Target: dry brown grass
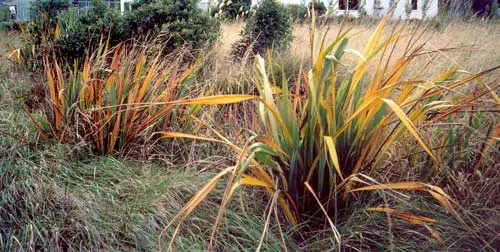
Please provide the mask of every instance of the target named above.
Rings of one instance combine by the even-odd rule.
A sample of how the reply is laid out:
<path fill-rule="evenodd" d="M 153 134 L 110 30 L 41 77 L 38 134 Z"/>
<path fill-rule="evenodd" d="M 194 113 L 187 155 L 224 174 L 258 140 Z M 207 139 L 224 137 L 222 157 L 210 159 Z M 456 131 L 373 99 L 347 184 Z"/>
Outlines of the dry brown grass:
<path fill-rule="evenodd" d="M 457 22 L 449 24 L 443 31 L 432 27 L 430 23 L 423 23 L 417 28 L 417 23 L 406 24 L 403 29 L 402 34 L 411 34 L 415 28 L 420 32 L 424 32 L 421 41 L 426 43 L 425 48 L 431 50 L 449 48 L 457 48 L 457 50 L 444 52 L 440 57 L 440 60 L 433 61 L 439 65 L 433 64 L 433 69 L 441 69 L 455 63 L 461 69 L 473 72 L 481 71 L 493 66 L 500 64 L 500 53 L 496 53 L 498 50 L 500 38 L 500 31 L 498 24 L 490 23 L 466 22 Z M 296 25 L 294 29 L 294 38 L 289 52 L 294 58 L 305 59 L 309 53 L 310 48 L 309 25 Z M 216 49 L 222 55 L 230 55 L 231 45 L 240 38 L 240 32 L 245 23 L 240 22 L 227 23 L 222 26 L 222 31 L 221 42 Z M 374 28 L 374 24 L 362 24 L 353 26 L 352 34 L 355 34 L 349 43 L 349 47 L 355 50 L 362 50 Z M 341 24 L 332 24 L 327 37 L 327 41 L 333 41 L 341 28 Z M 399 51 L 395 51 L 396 55 L 403 52 L 404 47 L 400 47 Z M 352 25 L 347 23 L 346 28 Z M 349 56 L 355 59 L 354 55 Z"/>
<path fill-rule="evenodd" d="M 394 26 L 402 27 L 402 33 L 409 36 L 399 44 L 392 54 L 401 55 L 406 50 L 406 42 L 411 38 L 411 34 L 419 34 L 418 44 L 425 43 L 424 50 L 433 50 L 444 49 L 441 53 L 421 56 L 414 61 L 406 74 L 417 76 L 422 79 L 428 79 L 444 71 L 453 64 L 463 73 L 476 73 L 500 65 L 500 53 L 497 53 L 500 39 L 500 30 L 496 23 L 467 22 L 462 21 L 451 23 L 441 31 L 435 27 L 434 23 L 426 22 L 419 24 L 415 22 L 399 24 L 393 22 L 385 32 L 389 34 Z M 199 78 L 210 93 L 255 93 L 255 82 L 250 78 L 253 67 L 253 62 L 250 58 L 242 61 L 231 58 L 231 47 L 240 37 L 241 30 L 244 26 L 244 22 L 231 22 L 222 25 L 220 42 L 209 53 L 210 57 L 207 71 Z M 294 39 L 289 50 L 278 54 L 274 62 L 283 66 L 288 76 L 296 76 L 302 66 L 306 69 L 310 64 L 310 33 L 308 25 L 294 25 Z M 343 29 L 352 28 L 350 41 L 347 47 L 353 51 L 362 51 L 364 46 L 375 26 L 376 22 L 357 22 L 358 24 L 346 23 Z M 345 71 L 352 71 L 352 66 L 356 65 L 359 58 L 355 53 L 347 53 L 342 61 L 345 66 Z M 328 28 L 327 42 L 333 41 L 337 36 L 342 25 L 338 23 L 332 23 L 330 27 L 322 27 L 325 32 Z M 499 76 L 491 75 L 488 80 L 494 80 Z M 373 65 L 369 67 L 368 72 L 372 69 Z"/>

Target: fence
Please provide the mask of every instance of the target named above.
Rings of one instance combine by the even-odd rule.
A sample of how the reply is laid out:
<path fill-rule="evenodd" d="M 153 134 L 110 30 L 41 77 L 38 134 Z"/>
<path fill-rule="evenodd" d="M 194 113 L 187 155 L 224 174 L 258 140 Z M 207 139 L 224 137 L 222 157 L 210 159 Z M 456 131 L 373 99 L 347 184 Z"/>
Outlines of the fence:
<path fill-rule="evenodd" d="M 31 0 L 17 0 L 13 1 L 13 3 L 16 7 L 17 15 L 16 14 L 16 19 L 22 21 L 29 21 L 31 18 L 30 11 L 31 3 L 30 5 Z M 87 1 L 74 1 L 72 2 L 73 6 L 74 7 L 78 9 L 80 13 L 82 13 L 86 14 L 88 11 L 92 6 L 93 5 L 91 0 Z M 105 3 L 109 6 L 107 7 L 114 8 L 120 10 L 120 1 L 105 1 Z"/>

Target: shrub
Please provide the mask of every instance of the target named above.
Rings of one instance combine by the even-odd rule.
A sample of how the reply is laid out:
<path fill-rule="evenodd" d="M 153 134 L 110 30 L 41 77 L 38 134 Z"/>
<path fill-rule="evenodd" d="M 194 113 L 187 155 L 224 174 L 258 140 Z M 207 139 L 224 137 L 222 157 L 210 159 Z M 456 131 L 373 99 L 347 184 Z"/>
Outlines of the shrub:
<path fill-rule="evenodd" d="M 224 0 L 219 3 L 219 4 L 215 11 L 216 15 L 221 18 L 226 19 L 235 19 L 243 17 L 247 17 L 250 13 L 251 5 L 251 1 L 249 0 Z"/>
<path fill-rule="evenodd" d="M 71 4 L 69 0 L 40 0 L 38 1 L 33 1 L 30 7 L 31 17 L 32 20 L 36 20 L 43 19 L 49 20 L 53 22 L 57 22 L 57 17 L 59 13 L 70 8 Z"/>
<path fill-rule="evenodd" d="M 93 49 L 99 44 L 101 39 L 107 41 L 110 47 L 116 45 L 132 36 L 132 30 L 126 21 L 125 23 L 118 9 L 109 8 L 102 0 L 94 0 L 92 6 L 86 15 L 80 15 L 76 13 L 76 9 L 72 9 L 62 13 L 59 16 L 62 33 L 59 39 L 55 43 L 54 48 L 60 57 L 70 63 L 76 60 L 82 62 L 85 54 Z"/>
<path fill-rule="evenodd" d="M 233 45 L 233 54 L 237 57 L 243 57 L 248 50 L 256 54 L 264 54 L 269 49 L 283 50 L 288 48 L 293 38 L 292 31 L 292 24 L 290 15 L 286 8 L 275 0 L 263 0 L 257 8 L 254 16 L 248 19 L 241 33 L 243 38 Z"/>
<path fill-rule="evenodd" d="M 0 6 L 0 22 L 7 21 L 9 21 L 11 18 L 9 8 L 6 6 Z"/>
<path fill-rule="evenodd" d="M 0 21 L 0 32 L 8 31 L 9 30 L 13 29 L 14 25 L 14 23 L 13 22 L 5 21 Z"/>
<path fill-rule="evenodd" d="M 301 10 L 302 12 L 303 5 L 299 4 L 287 4 L 286 7 L 291 16 L 293 21 L 296 22 L 300 20 L 302 16 Z"/>
<path fill-rule="evenodd" d="M 175 1 L 171 0 L 141 1 L 134 3 L 133 10 L 122 16 L 118 10 L 110 8 L 100 0 L 94 0 L 94 4 L 87 15 L 79 17 L 76 24 L 64 29 L 64 33 L 56 43 L 56 51 L 70 63 L 75 59 L 82 59 L 86 52 L 92 49 L 92 45 L 98 45 L 100 40 L 106 40 L 110 47 L 129 39 L 150 36 L 154 36 L 159 33 L 163 33 L 163 51 L 170 52 L 181 46 L 187 46 L 192 49 L 198 49 L 216 40 L 218 36 L 219 26 L 216 20 L 201 11 L 197 6 L 197 1 L 191 0 Z M 71 20 L 70 17 L 64 20 Z"/>
<path fill-rule="evenodd" d="M 318 15 L 322 15 L 326 13 L 328 10 L 327 8 L 322 1 L 317 0 L 317 1 L 314 2 L 314 7 L 315 11 Z M 309 9 L 312 9 L 312 3 L 313 2 L 309 3 Z"/>
<path fill-rule="evenodd" d="M 80 13 L 74 8 L 67 9 L 67 2 L 60 0 L 41 1 L 33 6 L 33 12 L 39 13 L 36 20 L 27 26 L 27 33 L 25 37 L 25 48 L 23 48 L 19 62 L 25 62 L 29 67 L 34 69 L 41 65 L 41 55 L 54 51 L 58 57 L 71 64 L 76 60 L 81 63 L 88 52 L 93 51 L 101 41 L 105 41 L 111 47 L 130 39 L 138 39 L 149 36 L 156 36 L 162 32 L 163 47 L 161 49 L 168 53 L 174 51 L 177 47 L 186 46 L 193 50 L 209 45 L 219 37 L 219 22 L 199 9 L 196 0 L 184 0 L 180 1 L 168 0 L 145 0 L 134 3 L 133 11 L 121 15 L 118 10 L 109 7 L 101 0 L 93 0 L 92 8 L 86 13 Z"/>
<path fill-rule="evenodd" d="M 312 0 L 307 6 L 302 4 L 288 4 L 286 8 L 290 11 L 293 21 L 301 23 L 310 18 L 310 11 L 312 11 Z M 327 8 L 326 7 L 322 1 L 316 0 L 314 3 L 315 12 L 317 16 L 323 15 L 327 12 Z"/>
<path fill-rule="evenodd" d="M 214 42 L 218 38 L 219 32 L 219 23 L 201 10 L 198 6 L 198 1 L 194 0 L 183 0 L 179 1 L 169 0 L 155 0 L 157 1 L 147 2 L 141 5 L 135 5 L 134 10 L 126 14 L 126 20 L 131 29 L 138 35 L 145 35 L 153 31 L 160 31 L 165 35 L 164 44 L 164 50 L 169 51 L 181 46 L 187 46 L 193 49 L 198 49 Z"/>

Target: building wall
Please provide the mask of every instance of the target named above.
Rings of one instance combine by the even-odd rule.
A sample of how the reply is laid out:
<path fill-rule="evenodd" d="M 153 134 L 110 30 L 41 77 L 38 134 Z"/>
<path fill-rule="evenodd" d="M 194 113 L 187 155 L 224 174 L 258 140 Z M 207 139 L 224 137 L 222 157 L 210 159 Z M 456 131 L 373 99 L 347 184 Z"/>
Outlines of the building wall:
<path fill-rule="evenodd" d="M 363 6 L 362 11 L 371 16 L 382 16 L 389 10 L 391 5 L 396 4 L 392 18 L 397 19 L 411 19 L 432 18 L 438 14 L 438 0 L 417 0 L 417 10 L 408 9 L 411 4 L 411 0 L 358 0 L 360 5 Z M 333 6 L 334 15 L 340 16 L 341 15 L 347 15 L 355 17 L 359 17 L 361 13 L 360 10 L 339 10 L 339 0 L 333 0 Z M 304 0 L 281 0 L 280 2 L 284 4 L 300 4 L 304 3 Z M 332 1 L 329 0 L 320 0 L 328 7 Z M 252 5 L 258 4 L 261 0 L 253 0 Z M 306 0 L 307 3 L 312 0 Z"/>
<path fill-rule="evenodd" d="M 16 18 L 17 20 L 26 21 L 30 20 L 30 0 L 17 0 L 13 1 L 15 6 L 16 6 L 17 13 Z"/>
<path fill-rule="evenodd" d="M 391 0 L 365 0 L 360 2 L 362 7 L 355 10 L 339 10 L 339 3 L 335 2 L 333 6 L 334 11 L 334 15 L 340 16 L 341 15 L 348 15 L 354 17 L 359 17 L 362 12 L 363 12 L 370 16 L 382 16 L 391 9 L 391 6 L 395 5 L 394 10 L 391 16 L 394 19 L 415 19 L 430 18 L 435 17 L 438 13 L 438 0 L 417 0 L 417 9 L 412 11 L 411 6 L 411 0 L 401 0 L 397 1 Z"/>

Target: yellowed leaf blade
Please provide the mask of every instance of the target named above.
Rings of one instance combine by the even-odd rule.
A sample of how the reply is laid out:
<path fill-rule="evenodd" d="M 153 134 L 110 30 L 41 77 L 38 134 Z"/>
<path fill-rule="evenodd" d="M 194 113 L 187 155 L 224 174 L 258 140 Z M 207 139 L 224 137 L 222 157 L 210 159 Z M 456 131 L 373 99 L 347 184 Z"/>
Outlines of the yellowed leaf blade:
<path fill-rule="evenodd" d="M 326 144 L 331 158 L 335 169 L 338 174 L 343 181 L 344 179 L 341 170 L 337 153 L 332 137 L 326 136 L 324 138 Z"/>
<path fill-rule="evenodd" d="M 254 177 L 243 174 L 241 179 L 237 182 L 242 185 L 247 185 L 263 187 L 268 188 L 274 189 L 272 185 L 269 184 L 262 180 L 260 180 Z"/>
<path fill-rule="evenodd" d="M 411 213 L 404 211 L 383 207 L 377 207 L 373 208 L 369 208 L 366 210 L 371 211 L 384 212 L 408 221 L 412 223 L 421 225 L 427 223 L 431 223 L 440 224 L 440 222 L 434 219 L 423 216 L 414 215 Z"/>
<path fill-rule="evenodd" d="M 187 138 L 191 139 L 207 141 L 213 142 L 226 143 L 223 141 L 218 139 L 200 136 L 185 133 L 177 132 L 160 132 L 157 134 L 160 134 L 162 138 Z"/>
<path fill-rule="evenodd" d="M 420 182 L 400 182 L 396 183 L 391 183 L 374 185 L 358 188 L 351 191 L 357 191 L 376 190 L 390 189 L 399 190 L 425 190 L 426 188 L 425 184 Z"/>
<path fill-rule="evenodd" d="M 412 214 L 404 211 L 397 210 L 390 208 L 381 207 L 377 207 L 375 208 L 369 208 L 366 210 L 371 211 L 384 212 L 396 217 L 400 218 L 414 224 L 420 225 L 424 227 L 428 230 L 432 237 L 442 244 L 444 242 L 443 241 L 437 232 L 429 226 L 426 224 L 429 223 L 440 224 L 440 222 L 436 220 L 427 217 L 415 215 Z"/>
<path fill-rule="evenodd" d="M 429 232 L 433 238 L 437 240 L 440 244 L 444 244 L 444 243 L 440 236 L 437 232 L 438 231 L 436 231 L 429 226 L 425 224 L 422 225 L 429 231 Z"/>
<path fill-rule="evenodd" d="M 321 209 L 325 215 L 326 218 L 329 223 L 331 228 L 340 250 L 341 238 L 340 234 L 335 226 L 333 222 L 330 218 L 326 210 L 323 206 L 321 202 L 314 192 L 313 188 L 310 186 L 308 182 L 305 182 L 304 184 L 307 189 L 313 196 L 317 202 Z"/>
<path fill-rule="evenodd" d="M 390 189 L 395 190 L 406 190 L 425 191 L 429 192 L 437 201 L 439 201 L 442 206 L 446 208 L 450 211 L 456 214 L 456 212 L 452 206 L 450 202 L 450 197 L 439 187 L 427 184 L 420 182 L 400 182 L 394 183 L 381 184 L 363 187 L 351 190 L 351 192 L 357 191 L 378 190 Z"/>
<path fill-rule="evenodd" d="M 229 104 L 241 102 L 249 100 L 257 99 L 259 97 L 252 95 L 215 95 L 217 96 L 213 96 L 201 97 L 192 99 L 182 100 L 171 102 L 173 103 L 181 105 L 216 105 Z"/>
<path fill-rule="evenodd" d="M 258 135 L 255 140 L 259 142 L 261 142 L 270 147 L 274 150 L 286 156 L 288 156 L 287 155 L 279 145 L 275 142 L 273 140 L 271 137 L 264 135 Z"/>
<path fill-rule="evenodd" d="M 426 152 L 437 162 L 438 160 L 424 142 L 415 126 L 412 122 L 399 106 L 393 101 L 389 99 L 386 99 L 382 98 L 381 100 L 385 102 L 393 111 L 398 117 L 401 121 L 415 138 Z"/>

